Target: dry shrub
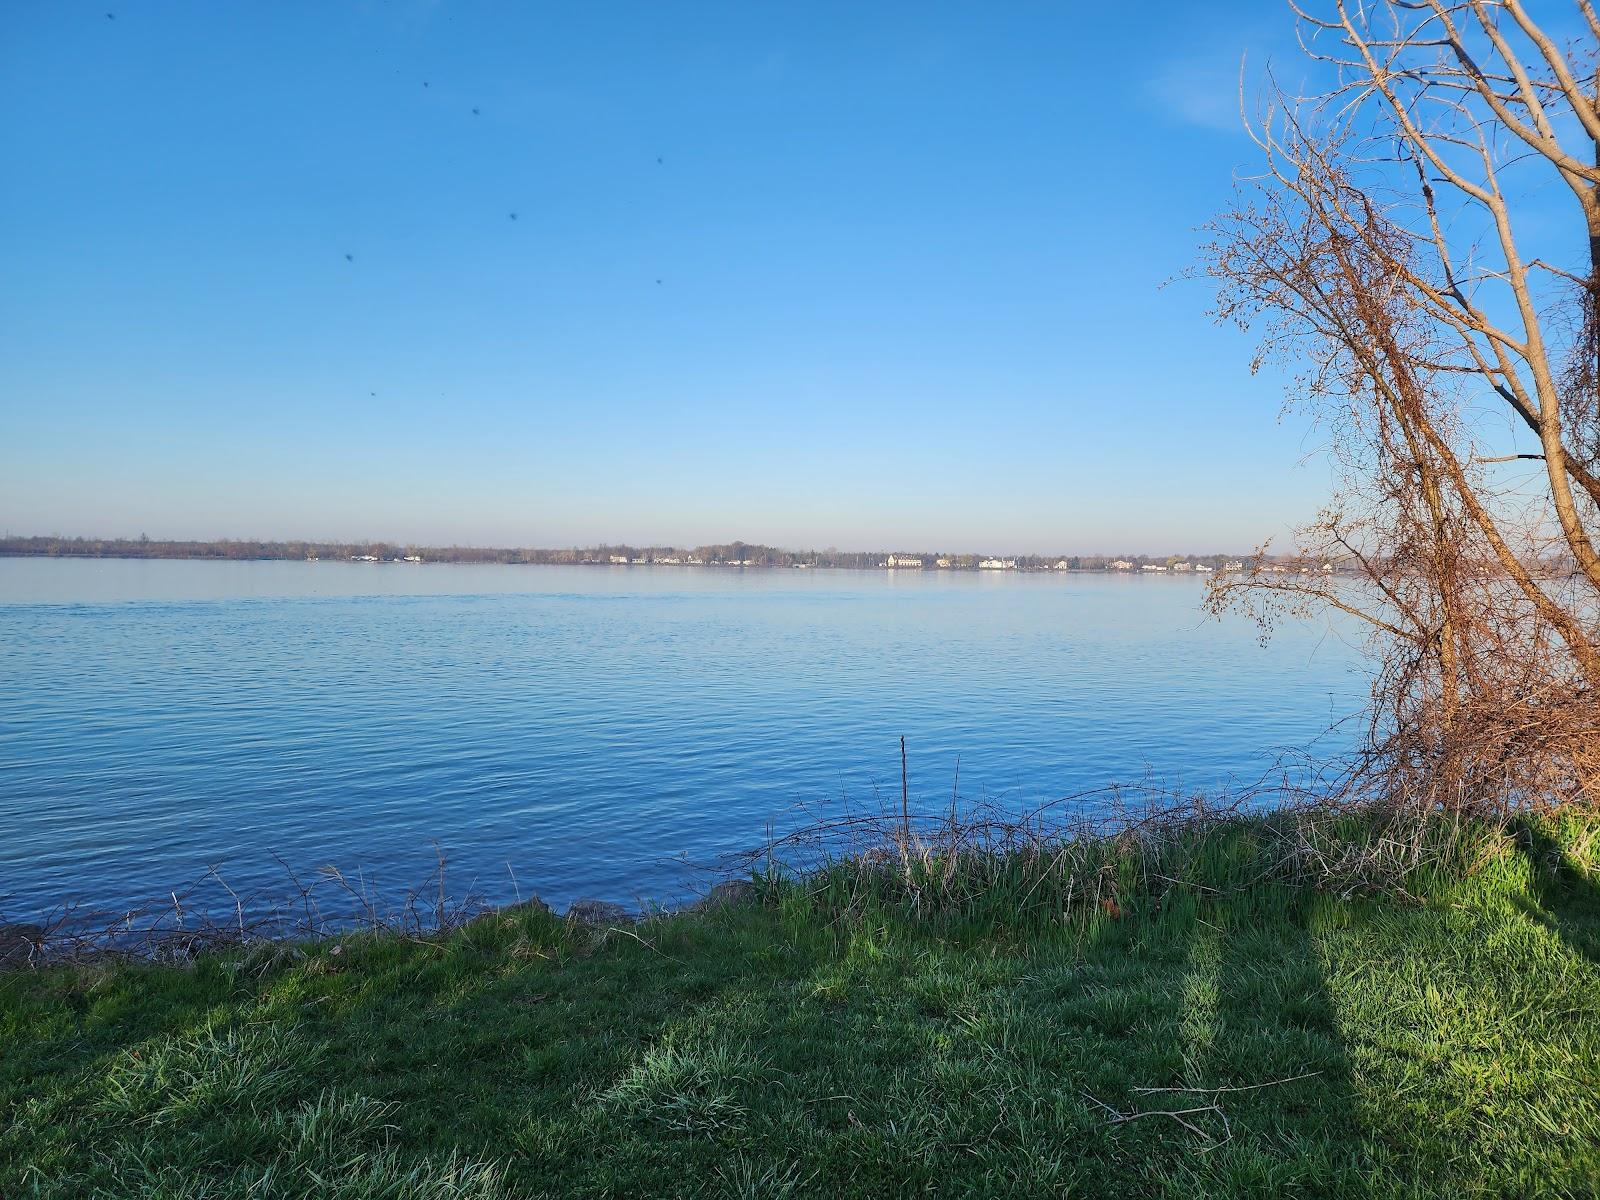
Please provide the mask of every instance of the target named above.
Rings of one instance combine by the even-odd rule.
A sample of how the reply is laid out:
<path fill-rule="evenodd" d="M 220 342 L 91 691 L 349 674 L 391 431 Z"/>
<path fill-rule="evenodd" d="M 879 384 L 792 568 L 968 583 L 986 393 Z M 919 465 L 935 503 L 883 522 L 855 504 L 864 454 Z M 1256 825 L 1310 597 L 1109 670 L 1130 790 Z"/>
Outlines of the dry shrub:
<path fill-rule="evenodd" d="M 1218 317 L 1261 333 L 1260 358 L 1292 364 L 1291 400 L 1320 421 L 1339 484 L 1335 499 L 1298 538 L 1307 560 L 1343 570 L 1286 571 L 1258 556 L 1245 571 L 1212 581 L 1211 608 L 1249 611 L 1268 633 L 1276 621 L 1337 610 L 1365 625 L 1376 665 L 1368 746 L 1334 798 L 1425 816 L 1440 811 L 1497 817 L 1532 808 L 1592 802 L 1600 785 L 1600 480 L 1593 472 L 1600 453 L 1600 338 L 1595 308 L 1600 282 L 1600 112 L 1594 67 L 1600 24 L 1585 4 L 1572 13 L 1589 35 L 1569 43 L 1548 36 L 1517 3 L 1459 5 L 1440 0 L 1353 5 L 1329 0 L 1313 12 L 1296 9 L 1312 73 L 1334 81 L 1321 94 L 1294 96 L 1275 88 L 1253 132 L 1266 167 L 1216 223 L 1204 273 L 1219 285 Z M 1532 435 L 1538 450 L 1503 454 L 1519 428 Z"/>

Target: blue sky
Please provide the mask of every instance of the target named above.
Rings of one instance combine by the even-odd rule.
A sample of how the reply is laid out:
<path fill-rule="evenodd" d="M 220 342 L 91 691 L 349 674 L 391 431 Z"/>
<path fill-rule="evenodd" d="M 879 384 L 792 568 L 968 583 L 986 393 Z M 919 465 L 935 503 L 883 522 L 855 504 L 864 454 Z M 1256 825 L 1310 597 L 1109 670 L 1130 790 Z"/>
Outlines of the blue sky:
<path fill-rule="evenodd" d="M 1292 30 L 1278 4 L 769 4 L 103 3 L 0 8 L 0 262 L 0 526 L 12 533 L 339 538 L 530 545 L 756 540 L 785 545 L 1008 551 L 1163 551 L 1244 548 L 1309 516 L 1329 486 L 1315 438 L 1297 418 L 1278 423 L 1279 379 L 1248 375 L 1249 340 L 1210 323 L 1202 284 L 1161 285 L 1196 260 L 1200 224 L 1229 200 L 1233 174 L 1253 161 L 1235 118 L 1239 57 L 1292 59 Z"/>

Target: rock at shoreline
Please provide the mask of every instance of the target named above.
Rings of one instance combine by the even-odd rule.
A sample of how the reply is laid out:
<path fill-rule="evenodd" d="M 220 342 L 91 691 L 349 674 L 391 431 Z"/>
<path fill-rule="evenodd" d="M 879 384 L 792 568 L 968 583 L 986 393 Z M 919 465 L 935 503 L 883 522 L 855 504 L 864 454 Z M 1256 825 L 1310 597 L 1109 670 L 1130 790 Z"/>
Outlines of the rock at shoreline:
<path fill-rule="evenodd" d="M 635 924 L 636 917 L 622 905 L 607 901 L 594 899 L 581 899 L 574 902 L 569 908 L 566 915 L 569 921 L 587 925 L 598 925 Z"/>
<path fill-rule="evenodd" d="M 748 879 L 733 879 L 716 884 L 702 901 L 693 906 L 696 910 L 707 910 L 725 907 L 736 907 L 748 905 L 755 902 L 757 895 L 755 884 Z"/>
<path fill-rule="evenodd" d="M 44 931 L 42 927 L 28 923 L 0 924 L 0 967 L 26 966 L 32 962 L 43 943 Z"/>

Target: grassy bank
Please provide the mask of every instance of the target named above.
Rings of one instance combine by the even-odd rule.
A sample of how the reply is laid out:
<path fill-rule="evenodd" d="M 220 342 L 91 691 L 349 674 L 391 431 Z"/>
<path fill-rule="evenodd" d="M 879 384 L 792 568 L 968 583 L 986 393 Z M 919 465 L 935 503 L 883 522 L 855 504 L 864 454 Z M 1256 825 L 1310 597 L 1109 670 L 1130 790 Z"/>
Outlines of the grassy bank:
<path fill-rule="evenodd" d="M 1041 888 L 1006 896 L 997 877 L 970 895 L 946 881 L 940 902 L 857 876 L 769 889 L 761 904 L 649 921 L 628 931 L 576 927 L 535 909 L 486 917 L 441 941 L 364 936 L 291 954 L 265 947 L 176 967 L 101 964 L 0 976 L 0 1195 L 289 1196 L 1320 1196 L 1595 1195 L 1600 1185 L 1600 822 L 1570 817 L 1518 838 L 1474 830 L 1449 865 L 1406 877 L 1411 899 L 1348 898 L 1255 877 L 1262 832 L 1248 824 L 1217 827 L 1136 879 L 1111 855 L 1088 902 L 1037 903 Z"/>

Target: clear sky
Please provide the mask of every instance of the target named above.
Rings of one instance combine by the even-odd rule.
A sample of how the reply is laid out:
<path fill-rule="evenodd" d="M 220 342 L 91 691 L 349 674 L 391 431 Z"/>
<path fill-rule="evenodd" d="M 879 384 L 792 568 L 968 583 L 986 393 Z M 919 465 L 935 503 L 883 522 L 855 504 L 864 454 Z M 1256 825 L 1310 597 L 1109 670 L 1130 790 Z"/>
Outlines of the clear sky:
<path fill-rule="evenodd" d="M 1248 375 L 1249 340 L 1209 322 L 1203 284 L 1161 284 L 1196 260 L 1200 223 L 1229 200 L 1233 174 L 1254 162 L 1236 119 L 1239 58 L 1294 60 L 1288 13 L 1276 3 L 720 4 L 99 2 L 0 6 L 0 528 L 13 533 L 344 538 L 524 545 L 745 540 L 814 547 L 1154 553 L 1244 548 L 1309 516 L 1329 485 L 1316 442 L 1298 417 L 1278 423 L 1279 379 Z"/>

